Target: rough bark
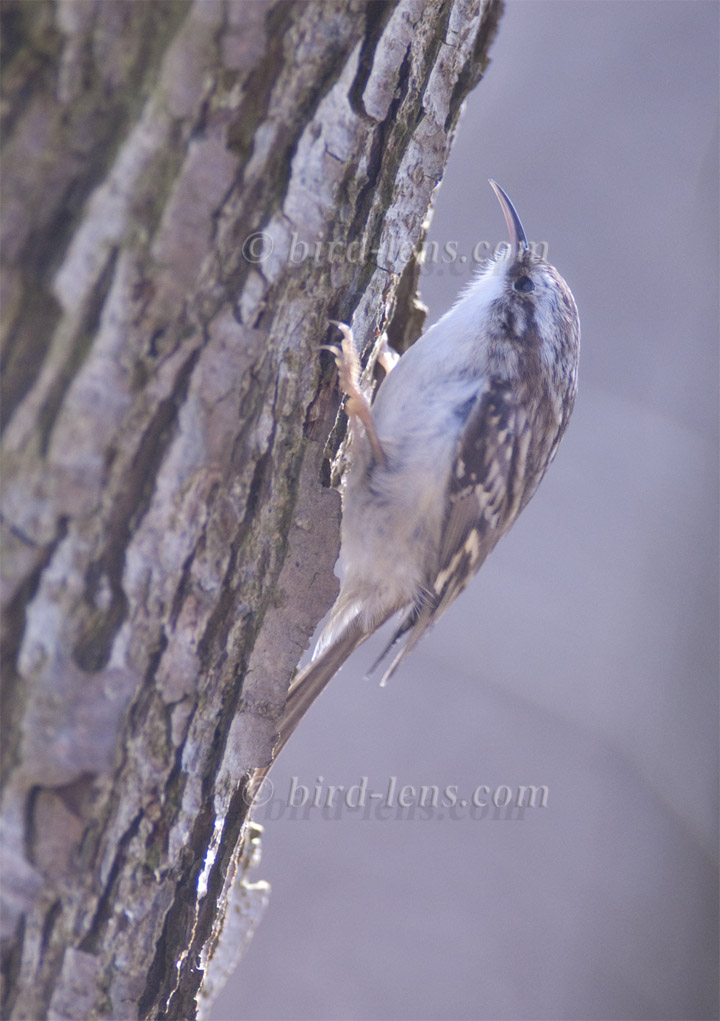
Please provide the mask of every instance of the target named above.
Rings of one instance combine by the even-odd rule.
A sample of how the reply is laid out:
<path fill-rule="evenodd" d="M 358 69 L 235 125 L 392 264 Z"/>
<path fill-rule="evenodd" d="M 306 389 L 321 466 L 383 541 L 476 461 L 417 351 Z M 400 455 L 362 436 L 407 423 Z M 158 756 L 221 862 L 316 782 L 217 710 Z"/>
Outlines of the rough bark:
<path fill-rule="evenodd" d="M 191 1017 L 231 963 L 215 953 L 226 918 L 236 947 L 249 935 L 267 891 L 242 880 L 257 844 L 241 779 L 248 766 L 267 763 L 289 680 L 312 631 L 334 597 L 339 511 L 329 469 L 343 432 L 331 359 L 318 353 L 332 319 L 351 321 L 369 356 L 384 328 L 403 346 L 419 333 L 412 305 L 419 249 L 433 189 L 441 177 L 462 100 L 481 75 L 500 11 L 498 0 L 402 0 L 398 3 L 308 2 L 23 0 L 2 4 L 3 24 L 3 613 L 3 1017 Z"/>

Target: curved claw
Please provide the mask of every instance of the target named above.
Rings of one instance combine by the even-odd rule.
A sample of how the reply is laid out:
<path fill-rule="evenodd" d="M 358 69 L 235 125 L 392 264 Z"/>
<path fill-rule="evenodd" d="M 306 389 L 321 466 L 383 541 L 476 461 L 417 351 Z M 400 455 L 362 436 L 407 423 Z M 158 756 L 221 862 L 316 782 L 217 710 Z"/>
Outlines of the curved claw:
<path fill-rule="evenodd" d="M 375 430 L 370 403 L 360 387 L 360 363 L 351 328 L 343 323 L 332 320 L 330 322 L 338 328 L 343 336 L 341 344 L 337 346 L 322 345 L 321 349 L 330 350 L 334 355 L 338 371 L 340 386 L 346 396 L 345 409 L 353 429 L 356 430 L 358 421 L 362 424 L 374 457 L 383 464 L 387 459 Z"/>

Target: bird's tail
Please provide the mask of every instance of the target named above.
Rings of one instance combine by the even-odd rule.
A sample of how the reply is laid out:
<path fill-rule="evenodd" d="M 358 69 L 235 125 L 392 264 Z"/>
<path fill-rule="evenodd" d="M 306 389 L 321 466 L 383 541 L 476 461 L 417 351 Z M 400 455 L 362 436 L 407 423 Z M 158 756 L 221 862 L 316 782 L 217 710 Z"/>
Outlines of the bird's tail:
<path fill-rule="evenodd" d="M 278 756 L 309 708 L 351 654 L 370 634 L 361 627 L 359 616 L 355 617 L 343 630 L 332 643 L 325 648 L 308 666 L 303 669 L 291 685 L 288 694 L 284 711 L 278 725 L 278 738 L 274 747 L 274 759 Z"/>
<path fill-rule="evenodd" d="M 274 745 L 272 761 L 266 766 L 252 770 L 246 782 L 246 790 L 256 792 L 287 742 L 310 707 L 351 654 L 371 634 L 363 628 L 358 614 L 325 649 L 302 670 L 290 686 L 284 710 L 278 724 L 278 735 Z"/>
<path fill-rule="evenodd" d="M 267 765 L 252 770 L 246 781 L 246 788 L 253 797 L 302 719 L 316 699 L 354 651 L 396 612 L 390 609 L 368 627 L 360 610 L 323 647 L 316 648 L 313 660 L 303 669 L 290 686 L 284 710 L 278 724 L 278 733 L 273 749 L 272 761 Z M 403 657 L 421 636 L 429 625 L 423 621 L 417 621 L 421 614 L 411 613 L 398 629 L 390 643 L 373 667 L 371 673 L 400 637 L 411 629 L 410 640 L 395 658 L 382 680 L 383 685 L 397 667 Z M 416 636 L 412 629 L 417 622 L 422 624 Z"/>

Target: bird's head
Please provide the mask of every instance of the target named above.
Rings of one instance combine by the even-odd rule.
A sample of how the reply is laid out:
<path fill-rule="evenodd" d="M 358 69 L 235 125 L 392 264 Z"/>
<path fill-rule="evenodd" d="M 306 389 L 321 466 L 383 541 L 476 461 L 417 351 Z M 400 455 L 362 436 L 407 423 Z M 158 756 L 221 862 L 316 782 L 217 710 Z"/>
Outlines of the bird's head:
<path fill-rule="evenodd" d="M 546 371 L 562 367 L 564 372 L 576 362 L 580 335 L 579 318 L 575 301 L 568 285 L 555 268 L 537 254 L 530 245 L 519 217 L 508 195 L 496 182 L 490 180 L 501 206 L 509 233 L 509 246 L 506 254 L 490 263 L 478 281 L 477 294 L 484 306 L 485 328 L 489 341 L 495 338 L 499 346 L 510 345 L 501 361 L 507 360 L 512 349 L 522 361 L 541 360 Z"/>

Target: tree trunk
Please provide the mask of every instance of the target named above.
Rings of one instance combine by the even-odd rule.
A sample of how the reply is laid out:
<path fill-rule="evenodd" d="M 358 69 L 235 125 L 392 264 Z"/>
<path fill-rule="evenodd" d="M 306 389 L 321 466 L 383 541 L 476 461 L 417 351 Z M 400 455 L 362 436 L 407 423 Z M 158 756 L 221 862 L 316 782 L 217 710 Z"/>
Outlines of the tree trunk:
<path fill-rule="evenodd" d="M 327 320 L 351 321 L 371 363 L 382 330 L 401 348 L 417 336 L 421 323 L 414 300 L 419 249 L 433 189 L 442 174 L 463 98 L 481 76 L 500 12 L 500 0 L 324 0 L 317 2 L 3 0 L 3 561 L 3 1018 L 190 1018 L 233 962 L 215 950 L 226 918 L 233 948 L 249 936 L 267 893 L 263 885 L 243 882 L 257 843 L 241 779 L 250 766 L 267 763 L 290 676 L 317 622 L 334 598 L 340 510 L 330 471 L 343 431 L 332 359 L 318 348 L 335 337 Z"/>

